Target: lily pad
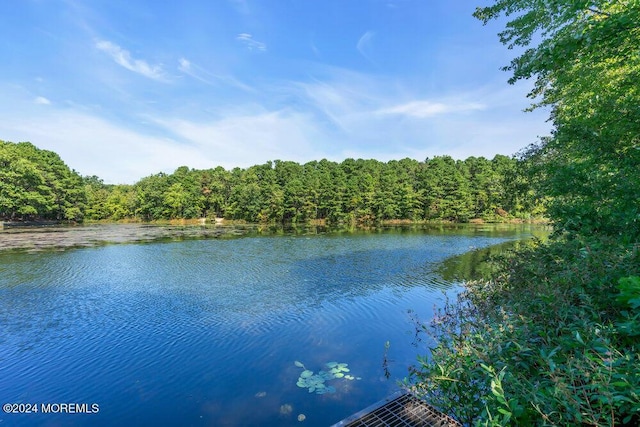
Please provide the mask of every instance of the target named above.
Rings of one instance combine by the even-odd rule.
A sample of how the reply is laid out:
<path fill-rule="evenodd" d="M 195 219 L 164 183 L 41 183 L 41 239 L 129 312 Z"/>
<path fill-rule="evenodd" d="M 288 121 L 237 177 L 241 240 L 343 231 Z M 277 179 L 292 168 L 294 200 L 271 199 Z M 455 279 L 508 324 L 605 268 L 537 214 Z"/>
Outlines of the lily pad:
<path fill-rule="evenodd" d="M 323 383 L 325 380 L 321 377 L 318 375 L 314 375 L 306 379 L 310 383 Z"/>
<path fill-rule="evenodd" d="M 285 415 L 290 415 L 293 409 L 292 405 L 288 404 L 284 404 L 280 406 L 280 414 Z"/>
<path fill-rule="evenodd" d="M 325 368 L 316 373 L 306 368 L 300 361 L 294 361 L 295 366 L 304 369 L 297 380 L 296 385 L 301 388 L 306 388 L 309 394 L 315 393 L 319 395 L 336 392 L 336 388 L 325 383 L 333 380 L 343 378 L 347 380 L 362 379 L 359 377 L 355 377 L 351 374 L 347 374 L 350 370 L 347 363 L 329 362 L 325 363 Z"/>
<path fill-rule="evenodd" d="M 333 374 L 330 373 L 326 371 L 320 371 L 318 374 L 319 377 L 325 379 L 323 380 L 328 380 L 333 379 Z"/>

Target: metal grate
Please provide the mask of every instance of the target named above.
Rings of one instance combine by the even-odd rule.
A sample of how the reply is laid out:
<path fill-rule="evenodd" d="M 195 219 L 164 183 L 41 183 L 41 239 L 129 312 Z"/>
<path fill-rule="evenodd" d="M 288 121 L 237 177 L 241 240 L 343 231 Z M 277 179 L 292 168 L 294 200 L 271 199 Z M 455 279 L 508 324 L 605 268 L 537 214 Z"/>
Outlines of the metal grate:
<path fill-rule="evenodd" d="M 424 426 L 425 427 L 460 427 L 461 424 L 409 393 L 401 391 L 386 399 L 375 404 L 337 423 L 332 427 L 399 427 L 403 426 L 412 427 Z"/>

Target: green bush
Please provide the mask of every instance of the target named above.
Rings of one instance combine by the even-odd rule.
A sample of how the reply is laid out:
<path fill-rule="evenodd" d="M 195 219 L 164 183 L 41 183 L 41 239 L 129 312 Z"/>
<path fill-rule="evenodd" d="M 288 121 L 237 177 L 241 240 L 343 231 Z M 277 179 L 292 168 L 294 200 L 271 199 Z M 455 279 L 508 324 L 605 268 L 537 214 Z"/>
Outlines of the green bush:
<path fill-rule="evenodd" d="M 636 425 L 640 420 L 640 324 L 640 278 L 636 276 L 640 263 L 638 245 L 620 245 L 602 238 L 559 240 L 544 244 L 538 243 L 498 258 L 493 280 L 470 282 L 456 302 L 449 302 L 424 329 L 435 338 L 436 345 L 412 369 L 406 384 L 441 409 L 450 413 L 466 425 Z"/>

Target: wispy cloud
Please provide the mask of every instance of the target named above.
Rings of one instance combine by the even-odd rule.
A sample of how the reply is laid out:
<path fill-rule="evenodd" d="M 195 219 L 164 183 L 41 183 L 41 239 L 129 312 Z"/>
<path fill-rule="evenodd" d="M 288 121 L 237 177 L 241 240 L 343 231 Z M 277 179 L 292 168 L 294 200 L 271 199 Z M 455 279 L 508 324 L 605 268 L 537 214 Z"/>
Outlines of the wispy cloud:
<path fill-rule="evenodd" d="M 39 96 L 34 99 L 34 103 L 40 105 L 50 105 L 51 103 L 51 101 L 45 97 Z"/>
<path fill-rule="evenodd" d="M 487 107 L 482 104 L 473 102 L 449 103 L 426 101 L 414 101 L 403 104 L 397 105 L 392 107 L 380 109 L 375 113 L 382 115 L 401 115 L 419 118 L 427 118 L 439 115 L 483 110 Z"/>
<path fill-rule="evenodd" d="M 336 69 L 326 69 L 321 79 L 297 84 L 295 93 L 308 109 L 315 112 L 317 121 L 322 127 L 326 136 L 325 142 L 327 151 L 339 150 L 344 155 L 354 157 L 364 156 L 385 159 L 408 157 L 420 159 L 438 154 L 449 154 L 462 158 L 472 155 L 482 155 L 490 157 L 497 153 L 510 154 L 535 141 L 535 135 L 545 135 L 549 126 L 536 114 L 524 114 L 520 111 L 527 102 L 522 96 L 523 89 L 513 86 L 501 87 L 489 86 L 473 91 L 434 94 L 422 93 L 416 96 L 414 87 L 406 87 L 394 80 Z"/>
<path fill-rule="evenodd" d="M 203 76 L 202 70 L 199 67 L 192 65 L 191 61 L 190 61 L 185 58 L 180 58 L 178 62 L 178 70 L 185 74 L 190 76 L 204 83 L 211 85 L 214 83 Z"/>
<path fill-rule="evenodd" d="M 188 74 L 189 73 L 191 72 L 191 62 L 188 60 L 184 58 L 180 58 L 179 61 L 179 70 L 184 72 Z"/>
<path fill-rule="evenodd" d="M 152 105 L 134 108 L 129 104 L 120 104 L 128 121 L 117 115 L 107 114 L 99 107 L 56 102 L 45 108 L 33 108 L 39 93 L 0 83 L 0 93 L 11 95 L 0 99 L 0 134 L 4 139 L 16 141 L 30 140 L 40 147 L 55 151 L 72 167 L 84 175 L 98 175 L 109 183 L 134 182 L 144 176 L 162 171 L 170 173 L 181 165 L 198 168 L 249 166 L 276 159 L 304 162 L 324 158 L 341 162 L 346 157 L 375 158 L 382 161 L 407 157 L 420 159 L 446 153 L 460 159 L 471 155 L 491 157 L 497 153 L 510 154 L 535 141 L 537 135 L 547 135 L 549 126 L 540 113 L 523 114 L 519 112 L 526 103 L 522 88 L 489 86 L 478 91 L 443 94 L 413 93 L 416 89 L 396 84 L 393 79 L 377 77 L 342 69 L 328 68 L 314 70 L 317 77 L 311 81 L 291 81 L 260 86 L 259 97 L 246 97 L 247 101 L 216 99 L 215 107 L 208 103 L 174 103 L 165 109 Z M 201 68 L 184 56 L 173 66 L 185 73 L 199 73 Z M 203 73 L 204 78 L 217 83 L 216 79 Z M 276 98 L 285 98 L 294 102 L 272 101 Z"/>
<path fill-rule="evenodd" d="M 0 130 L 6 139 L 16 141 L 31 141 L 40 148 L 51 150 L 59 154 L 68 165 L 83 175 L 96 175 L 102 178 L 108 183 L 133 183 L 142 177 L 162 171 L 170 173 L 179 166 L 184 165 L 203 168 L 211 164 L 203 160 L 203 154 L 192 147 L 182 145 L 171 139 L 149 135 L 86 112 L 53 108 L 44 115 L 40 115 L 27 111 L 11 116 L 10 122 L 0 126 Z"/>
<path fill-rule="evenodd" d="M 361 36 L 356 45 L 356 47 L 360 54 L 365 58 L 370 61 L 372 61 L 371 57 L 372 49 L 372 40 L 375 34 L 373 31 L 367 31 Z"/>
<path fill-rule="evenodd" d="M 214 74 L 206 70 L 202 67 L 183 57 L 178 60 L 178 70 L 187 75 L 208 85 L 216 85 L 216 83 L 220 83 L 238 88 L 251 93 L 254 89 L 234 77 Z"/>
<path fill-rule="evenodd" d="M 326 139 L 322 130 L 315 121 L 312 115 L 300 112 L 285 110 L 270 111 L 252 106 L 246 106 L 232 110 L 227 116 L 199 121 L 172 117 L 156 121 L 178 140 L 184 141 L 190 145 L 197 148 L 210 163 L 210 167 L 221 165 L 227 168 L 232 168 L 238 166 L 245 167 L 271 160 L 279 159 L 303 162 L 325 157 L 321 150 L 317 151 L 317 145 Z"/>
<path fill-rule="evenodd" d="M 132 58 L 130 52 L 111 42 L 102 40 L 95 43 L 96 48 L 110 55 L 116 63 L 129 70 L 142 75 L 148 78 L 159 81 L 167 81 L 166 74 L 160 65 L 151 65 L 144 60 Z"/>
<path fill-rule="evenodd" d="M 249 50 L 254 51 L 261 51 L 263 52 L 267 50 L 267 47 L 265 43 L 255 40 L 251 34 L 245 33 L 239 33 L 236 39 L 244 44 Z"/>
<path fill-rule="evenodd" d="M 346 133 L 351 133 L 350 124 L 354 115 L 360 115 L 368 110 L 366 105 L 367 100 L 364 94 L 360 92 L 355 85 L 350 87 L 341 82 L 325 82 L 318 81 L 311 83 L 300 83 L 297 85 L 300 90 L 299 96 L 307 102 L 310 107 L 319 112 L 322 117 L 329 120 L 333 126 L 341 132 Z"/>
<path fill-rule="evenodd" d="M 313 42 L 310 43 L 310 48 L 314 54 L 316 58 L 321 58 L 321 55 L 319 50 Z"/>

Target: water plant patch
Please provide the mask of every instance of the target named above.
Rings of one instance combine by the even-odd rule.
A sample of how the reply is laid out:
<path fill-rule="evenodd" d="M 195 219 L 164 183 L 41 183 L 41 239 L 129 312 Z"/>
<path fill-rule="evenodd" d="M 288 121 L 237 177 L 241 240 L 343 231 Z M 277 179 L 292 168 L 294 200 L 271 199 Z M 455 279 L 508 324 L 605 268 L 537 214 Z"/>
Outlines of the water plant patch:
<path fill-rule="evenodd" d="M 336 392 L 335 386 L 326 384 L 328 382 L 336 379 L 353 380 L 361 380 L 361 377 L 356 377 L 350 374 L 350 370 L 347 363 L 329 362 L 325 364 L 325 368 L 316 373 L 306 368 L 302 362 L 294 361 L 295 366 L 303 369 L 296 383 L 297 387 L 307 388 L 309 393 L 323 394 Z"/>

